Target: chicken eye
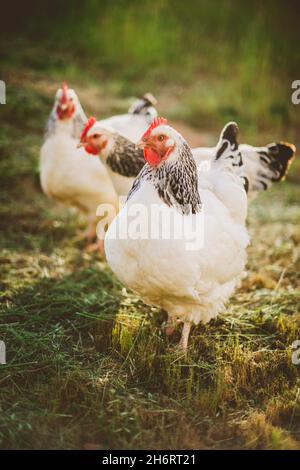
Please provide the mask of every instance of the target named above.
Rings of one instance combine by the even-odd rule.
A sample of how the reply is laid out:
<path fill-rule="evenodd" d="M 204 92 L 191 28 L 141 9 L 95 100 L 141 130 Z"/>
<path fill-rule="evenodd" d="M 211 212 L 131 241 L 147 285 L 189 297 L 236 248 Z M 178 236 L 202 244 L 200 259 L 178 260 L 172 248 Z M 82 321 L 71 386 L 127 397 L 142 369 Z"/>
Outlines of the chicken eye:
<path fill-rule="evenodd" d="M 158 137 L 158 141 L 162 142 L 164 140 L 165 136 L 163 135 L 159 135 Z"/>
<path fill-rule="evenodd" d="M 101 136 L 98 134 L 93 134 L 92 138 L 93 137 L 95 139 Z"/>

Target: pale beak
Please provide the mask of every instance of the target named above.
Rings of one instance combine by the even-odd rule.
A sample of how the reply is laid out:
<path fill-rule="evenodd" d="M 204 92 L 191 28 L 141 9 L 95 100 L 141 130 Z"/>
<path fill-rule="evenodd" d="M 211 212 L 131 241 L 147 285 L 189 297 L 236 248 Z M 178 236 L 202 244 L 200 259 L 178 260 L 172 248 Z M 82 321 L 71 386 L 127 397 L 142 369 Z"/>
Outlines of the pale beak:
<path fill-rule="evenodd" d="M 147 143 L 147 142 L 142 139 L 140 140 L 136 143 L 136 147 L 138 147 L 140 149 L 144 149 L 146 147 Z"/>
<path fill-rule="evenodd" d="M 64 111 L 68 108 L 68 106 L 66 103 L 62 103 L 60 106 L 63 112 Z"/>
<path fill-rule="evenodd" d="M 76 147 L 77 149 L 81 148 L 85 146 L 85 143 L 81 142 L 79 142 Z"/>

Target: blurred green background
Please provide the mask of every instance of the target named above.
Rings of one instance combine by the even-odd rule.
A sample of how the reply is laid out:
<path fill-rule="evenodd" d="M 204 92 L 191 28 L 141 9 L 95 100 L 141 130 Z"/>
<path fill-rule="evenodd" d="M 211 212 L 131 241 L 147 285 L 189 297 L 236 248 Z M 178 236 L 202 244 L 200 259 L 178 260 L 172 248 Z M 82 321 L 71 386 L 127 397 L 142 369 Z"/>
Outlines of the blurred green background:
<path fill-rule="evenodd" d="M 167 108 L 160 111 L 165 114 L 182 119 L 198 128 L 215 128 L 230 119 L 236 119 L 249 135 L 270 129 L 284 133 L 284 138 L 294 138 L 295 126 L 299 125 L 299 108 L 291 103 L 291 83 L 300 76 L 300 31 L 299 27 L 300 5 L 298 1 L 258 0 L 245 1 L 231 0 L 216 1 L 202 0 L 177 1 L 173 0 L 140 1 L 136 0 L 98 0 L 30 1 L 24 2 L 7 2 L 5 20 L 1 27 L 1 51 L 2 79 L 11 68 L 18 70 L 24 68 L 36 71 L 36 75 L 53 77 L 58 83 L 63 76 L 86 85 L 87 79 L 108 87 L 108 93 L 124 97 L 143 93 L 147 88 L 159 95 L 164 89 L 170 96 Z"/>

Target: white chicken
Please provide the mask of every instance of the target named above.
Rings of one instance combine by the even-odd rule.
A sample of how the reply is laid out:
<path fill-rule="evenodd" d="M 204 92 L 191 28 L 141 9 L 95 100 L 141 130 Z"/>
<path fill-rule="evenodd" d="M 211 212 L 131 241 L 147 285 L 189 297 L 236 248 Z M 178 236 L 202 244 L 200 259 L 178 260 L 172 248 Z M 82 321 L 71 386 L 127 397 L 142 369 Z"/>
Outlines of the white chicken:
<path fill-rule="evenodd" d="M 163 119 L 155 119 L 139 143 L 143 149 L 146 163 L 133 184 L 126 203 L 110 226 L 105 237 L 105 251 L 108 263 L 115 274 L 123 283 L 139 295 L 148 304 L 159 306 L 168 312 L 170 321 L 180 321 L 184 323 L 180 344 L 184 351 L 187 347 L 191 325 L 209 321 L 224 310 L 224 305 L 233 292 L 244 270 L 246 259 L 246 249 L 249 239 L 245 224 L 247 212 L 247 197 L 244 186 L 244 180 L 240 175 L 243 163 L 236 140 L 238 129 L 236 123 L 230 123 L 224 128 L 209 172 L 197 172 L 197 167 L 191 150 L 184 138 Z M 137 221 L 135 216 L 141 211 Z"/>
<path fill-rule="evenodd" d="M 99 154 L 109 173 L 118 194 L 123 196 L 128 194 L 135 178 L 144 165 L 143 152 L 133 143 L 136 141 L 130 141 L 118 133 L 115 129 L 108 127 L 103 127 L 103 121 L 97 121 L 88 130 L 84 135 L 81 144 L 90 153 Z M 280 142 L 261 147 L 255 147 L 245 144 L 240 145 L 240 150 L 242 154 L 244 164 L 243 169 L 243 174 L 248 185 L 247 189 L 250 199 L 259 191 L 270 188 L 273 182 L 279 182 L 285 177 L 296 150 L 294 145 L 284 142 Z M 198 167 L 202 172 L 206 167 L 208 170 L 214 158 L 216 152 L 216 148 L 208 148 L 203 147 L 191 149 Z"/>
<path fill-rule="evenodd" d="M 42 188 L 47 196 L 65 205 L 75 207 L 85 213 L 88 219 L 87 239 L 91 243 L 95 234 L 95 228 L 97 219 L 96 214 L 97 207 L 102 203 L 107 203 L 118 209 L 118 198 L 106 169 L 99 159 L 91 157 L 87 158 L 85 150 L 77 148 L 78 140 L 87 119 L 84 113 L 77 95 L 73 89 L 69 89 L 65 82 L 57 92 L 53 108 L 46 127 L 45 138 L 40 154 L 40 179 Z M 90 248 L 101 247 L 101 239 L 95 244 L 89 244 Z"/>

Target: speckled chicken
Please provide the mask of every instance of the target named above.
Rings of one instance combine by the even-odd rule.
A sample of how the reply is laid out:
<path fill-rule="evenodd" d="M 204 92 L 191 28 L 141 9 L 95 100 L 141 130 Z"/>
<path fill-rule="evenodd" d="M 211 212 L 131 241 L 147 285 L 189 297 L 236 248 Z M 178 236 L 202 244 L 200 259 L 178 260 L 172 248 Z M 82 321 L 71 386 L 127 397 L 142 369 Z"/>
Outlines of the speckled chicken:
<path fill-rule="evenodd" d="M 186 351 L 191 325 L 201 322 L 206 323 L 223 311 L 226 302 L 234 291 L 245 268 L 246 250 L 249 240 L 245 222 L 247 211 L 247 197 L 245 189 L 245 180 L 242 174 L 243 161 L 237 142 L 238 129 L 236 123 L 230 123 L 224 128 L 209 172 L 198 171 L 192 151 L 184 138 L 162 118 L 153 122 L 139 143 L 146 162 L 132 186 L 125 205 L 109 227 L 105 239 L 105 249 L 107 260 L 112 270 L 121 281 L 140 296 L 146 303 L 163 308 L 169 313 L 169 323 L 179 321 L 184 322 L 180 345 Z M 142 212 L 138 223 L 132 223 L 132 215 L 138 207 Z M 156 237 L 151 231 L 139 229 L 143 223 L 155 230 Z"/>

